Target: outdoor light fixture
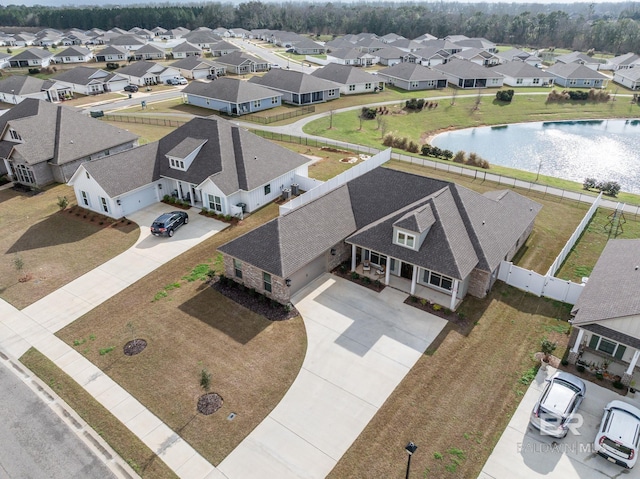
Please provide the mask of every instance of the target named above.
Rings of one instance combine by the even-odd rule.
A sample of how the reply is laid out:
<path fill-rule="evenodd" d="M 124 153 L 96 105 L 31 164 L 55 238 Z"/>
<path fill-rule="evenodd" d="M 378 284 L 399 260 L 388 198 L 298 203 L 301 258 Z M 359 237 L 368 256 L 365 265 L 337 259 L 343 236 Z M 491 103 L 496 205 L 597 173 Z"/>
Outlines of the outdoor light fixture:
<path fill-rule="evenodd" d="M 290 278 L 286 278 L 285 281 L 286 286 L 289 287 L 291 286 L 291 280 Z"/>
<path fill-rule="evenodd" d="M 162 189 L 162 184 L 158 184 L 158 189 L 162 190 L 160 189 Z"/>
<path fill-rule="evenodd" d="M 116 200 L 117 204 L 117 205 L 121 205 L 121 200 L 119 199 Z"/>
<path fill-rule="evenodd" d="M 336 250 L 335 248 L 331 248 L 330 252 L 331 254 L 331 255 L 335 256 L 336 254 Z"/>
<path fill-rule="evenodd" d="M 409 442 L 405 448 L 405 449 L 408 454 L 408 460 L 406 472 L 406 479 L 408 479 L 410 470 L 411 458 L 413 454 L 417 449 L 417 444 L 416 446 L 413 442 Z"/>

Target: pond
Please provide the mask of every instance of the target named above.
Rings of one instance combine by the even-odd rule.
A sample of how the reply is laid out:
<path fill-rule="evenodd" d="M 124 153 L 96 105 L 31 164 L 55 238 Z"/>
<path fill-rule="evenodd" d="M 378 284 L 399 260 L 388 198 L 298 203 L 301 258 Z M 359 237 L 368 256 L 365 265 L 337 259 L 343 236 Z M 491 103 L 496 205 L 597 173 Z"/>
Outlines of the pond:
<path fill-rule="evenodd" d="M 434 146 L 456 152 L 461 150 L 467 153 L 474 152 L 492 164 L 514 168 L 582 183 L 587 176 L 604 181 L 617 181 L 624 191 L 640 193 L 640 119 L 622 120 L 595 120 L 525 123 L 492 127 L 473 128 L 439 134 L 430 142 Z"/>

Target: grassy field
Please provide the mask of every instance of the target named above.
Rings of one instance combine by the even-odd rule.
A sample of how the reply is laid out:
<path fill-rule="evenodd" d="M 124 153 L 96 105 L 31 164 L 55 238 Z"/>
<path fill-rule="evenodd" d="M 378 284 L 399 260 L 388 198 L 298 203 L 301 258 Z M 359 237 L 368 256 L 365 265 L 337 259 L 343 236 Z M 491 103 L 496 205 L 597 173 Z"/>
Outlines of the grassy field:
<path fill-rule="evenodd" d="M 78 215 L 66 213 L 76 203 L 73 189 L 64 184 L 45 188 L 42 193 L 32 196 L 9 189 L 0 191 L 0 228 L 4 234 L 0 249 L 0 297 L 19 309 L 29 305 L 127 249 L 134 244 L 140 234 L 136 224 L 116 223 L 111 220 L 104 220 L 98 214 Z M 59 197 L 67 197 L 70 203 L 66 211 L 60 211 L 57 203 Z"/>
<path fill-rule="evenodd" d="M 222 267 L 216 256 L 217 246 L 261 224 L 277 215 L 277 205 L 271 204 L 249 216 L 239 224 L 220 233 L 163 266 L 57 333 L 60 338 L 94 363 L 147 407 L 213 464 L 218 464 L 252 430 L 259 424 L 281 399 L 298 373 L 306 350 L 305 328 L 300 316 L 291 320 L 271 322 L 219 294 L 203 282 L 204 273 L 211 268 L 218 270 Z M 197 399 L 204 392 L 199 383 L 203 368 L 211 373 L 211 391 L 223 396 L 224 404 L 220 412 L 204 417 L 196 412 Z M 132 357 L 124 356 L 121 347 L 135 336 L 147 340 L 149 346 L 140 354 Z M 226 420 L 231 411 L 237 415 L 233 421 Z M 106 354 L 100 352 L 111 348 L 115 348 Z"/>

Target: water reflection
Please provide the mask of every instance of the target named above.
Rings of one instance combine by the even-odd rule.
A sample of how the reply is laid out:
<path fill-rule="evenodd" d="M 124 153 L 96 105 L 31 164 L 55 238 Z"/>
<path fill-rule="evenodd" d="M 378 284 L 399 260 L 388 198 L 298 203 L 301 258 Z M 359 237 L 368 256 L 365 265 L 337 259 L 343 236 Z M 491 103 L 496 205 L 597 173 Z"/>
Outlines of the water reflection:
<path fill-rule="evenodd" d="M 619 182 L 623 190 L 640 193 L 640 119 L 618 120 L 557 121 L 475 128 L 444 133 L 433 138 L 432 145 L 453 151 L 475 152 L 493 164 L 507 166 L 545 175 L 581 182 L 588 176 L 600 180 L 611 180 Z"/>

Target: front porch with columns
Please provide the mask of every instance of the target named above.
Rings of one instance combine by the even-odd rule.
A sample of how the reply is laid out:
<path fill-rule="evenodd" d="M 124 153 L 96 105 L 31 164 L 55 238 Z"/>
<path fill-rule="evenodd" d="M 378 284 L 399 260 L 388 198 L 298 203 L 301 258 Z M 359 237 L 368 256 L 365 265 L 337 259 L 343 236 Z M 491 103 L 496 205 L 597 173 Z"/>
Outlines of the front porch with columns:
<path fill-rule="evenodd" d="M 165 181 L 169 183 L 168 195 L 169 194 L 181 200 L 189 202 L 192 207 L 202 207 L 207 205 L 204 202 L 203 194 L 196 186 L 191 183 L 171 178 L 165 178 Z"/>
<path fill-rule="evenodd" d="M 389 266 L 390 259 L 388 256 L 384 269 L 384 273 L 380 274 L 378 269 L 375 264 L 371 264 L 370 271 L 364 271 L 362 262 L 357 263 L 357 246 L 352 244 L 351 265 L 351 271 L 369 277 L 373 280 L 377 280 L 386 285 L 407 293 L 413 296 L 425 299 L 431 303 L 438 304 L 451 310 L 455 311 L 462 301 L 457 295 L 460 281 L 454 278 L 452 289 L 450 294 L 424 285 L 418 282 L 418 276 L 419 266 L 412 265 L 413 270 L 411 280 L 391 273 Z"/>

